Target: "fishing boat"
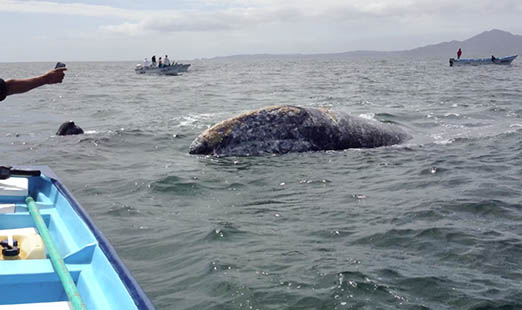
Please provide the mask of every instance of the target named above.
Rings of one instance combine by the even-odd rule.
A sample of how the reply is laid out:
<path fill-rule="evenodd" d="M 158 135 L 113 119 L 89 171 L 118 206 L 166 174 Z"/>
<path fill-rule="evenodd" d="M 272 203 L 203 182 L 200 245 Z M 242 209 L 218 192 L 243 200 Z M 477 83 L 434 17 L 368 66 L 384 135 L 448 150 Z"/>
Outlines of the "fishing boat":
<path fill-rule="evenodd" d="M 135 68 L 135 72 L 139 74 L 147 74 L 170 75 L 178 75 L 178 73 L 187 72 L 189 67 L 192 65 L 190 64 L 175 63 L 175 64 L 168 66 L 164 66 L 160 67 L 156 66 L 145 66 L 141 64 L 137 64 Z"/>
<path fill-rule="evenodd" d="M 449 61 L 450 66 L 465 65 L 481 65 L 488 64 L 507 65 L 511 64 L 511 62 L 519 55 L 512 55 L 514 56 L 509 56 L 498 58 L 491 57 L 489 58 L 472 58 L 460 59 L 450 58 Z"/>
<path fill-rule="evenodd" d="M 30 167 L 22 168 L 0 167 L 0 240 L 2 247 L 2 253 L 0 257 L 0 286 L 2 294 L 0 300 L 0 310 L 125 310 L 154 310 L 153 305 L 124 265 L 109 242 L 98 229 L 85 211 L 51 170 L 47 167 Z"/>

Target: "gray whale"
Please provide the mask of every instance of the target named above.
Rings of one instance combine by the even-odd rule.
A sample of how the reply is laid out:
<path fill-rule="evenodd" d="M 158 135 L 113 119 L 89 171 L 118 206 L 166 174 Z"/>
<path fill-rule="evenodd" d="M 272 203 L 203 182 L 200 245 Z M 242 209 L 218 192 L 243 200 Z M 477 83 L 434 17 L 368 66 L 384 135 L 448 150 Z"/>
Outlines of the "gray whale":
<path fill-rule="evenodd" d="M 271 153 L 280 154 L 291 152 L 299 152 L 329 150 L 339 150 L 353 148 L 372 148 L 397 144 L 412 138 L 405 131 L 396 126 L 352 116 L 342 112 L 334 112 L 327 109 L 291 106 L 274 106 L 248 112 L 223 121 L 202 132 L 190 145 L 189 153 L 222 156 L 243 156 L 267 154 Z"/>

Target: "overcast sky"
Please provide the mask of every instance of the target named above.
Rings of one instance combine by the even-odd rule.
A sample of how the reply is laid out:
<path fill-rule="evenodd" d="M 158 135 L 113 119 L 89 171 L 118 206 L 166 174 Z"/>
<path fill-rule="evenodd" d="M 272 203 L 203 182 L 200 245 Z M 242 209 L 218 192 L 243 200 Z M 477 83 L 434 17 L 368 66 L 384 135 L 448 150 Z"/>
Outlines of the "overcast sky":
<path fill-rule="evenodd" d="M 499 29 L 522 35 L 522 0 L 293 0 L 122 0 L 32 1 L 0 0 L 0 31 L 2 43 L 0 49 L 0 62 L 39 61 L 139 60 L 154 54 L 161 55 L 168 54 L 171 59 L 189 59 L 240 54 L 273 53 L 326 53 L 359 50 L 402 50 L 450 40 L 463 40 L 486 30 Z"/>

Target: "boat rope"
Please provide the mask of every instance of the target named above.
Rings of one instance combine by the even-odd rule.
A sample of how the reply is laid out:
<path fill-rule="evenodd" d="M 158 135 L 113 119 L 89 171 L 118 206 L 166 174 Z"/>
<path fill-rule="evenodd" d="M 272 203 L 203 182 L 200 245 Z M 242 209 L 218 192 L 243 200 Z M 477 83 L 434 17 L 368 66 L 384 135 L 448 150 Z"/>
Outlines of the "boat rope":
<path fill-rule="evenodd" d="M 26 203 L 30 213 L 42 238 L 47 249 L 47 251 L 53 266 L 61 282 L 64 289 L 70 300 L 74 310 L 86 310 L 86 306 L 83 302 L 74 282 L 62 258 L 59 253 L 55 244 L 51 237 L 46 225 L 40 214 L 33 197 L 26 197 Z"/>

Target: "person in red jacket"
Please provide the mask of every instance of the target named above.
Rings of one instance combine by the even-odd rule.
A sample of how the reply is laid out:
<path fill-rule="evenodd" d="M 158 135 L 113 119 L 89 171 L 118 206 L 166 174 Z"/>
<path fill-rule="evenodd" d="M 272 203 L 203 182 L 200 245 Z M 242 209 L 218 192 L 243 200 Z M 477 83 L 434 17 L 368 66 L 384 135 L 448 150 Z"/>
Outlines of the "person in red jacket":
<path fill-rule="evenodd" d="M 461 59 L 460 58 L 462 54 L 461 48 L 459 48 L 457 52 L 457 59 Z"/>

